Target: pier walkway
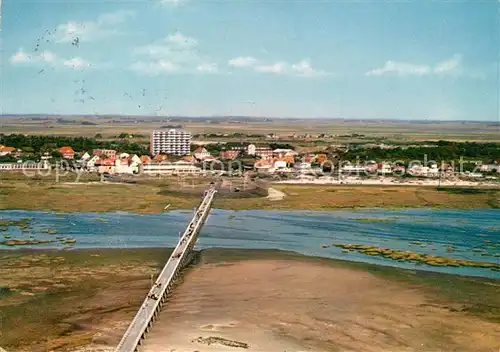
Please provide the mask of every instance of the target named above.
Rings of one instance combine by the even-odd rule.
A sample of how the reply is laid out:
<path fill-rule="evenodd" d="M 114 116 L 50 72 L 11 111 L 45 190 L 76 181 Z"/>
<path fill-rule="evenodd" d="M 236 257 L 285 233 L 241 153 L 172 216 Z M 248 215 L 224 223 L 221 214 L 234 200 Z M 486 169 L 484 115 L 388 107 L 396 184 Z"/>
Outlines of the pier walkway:
<path fill-rule="evenodd" d="M 213 185 L 205 193 L 201 203 L 180 239 L 171 256 L 156 280 L 116 349 L 115 352 L 133 352 L 137 351 L 156 318 L 172 287 L 173 283 L 188 260 L 188 255 L 196 243 L 199 232 L 203 225 L 210 211 L 213 199 L 217 191 Z"/>

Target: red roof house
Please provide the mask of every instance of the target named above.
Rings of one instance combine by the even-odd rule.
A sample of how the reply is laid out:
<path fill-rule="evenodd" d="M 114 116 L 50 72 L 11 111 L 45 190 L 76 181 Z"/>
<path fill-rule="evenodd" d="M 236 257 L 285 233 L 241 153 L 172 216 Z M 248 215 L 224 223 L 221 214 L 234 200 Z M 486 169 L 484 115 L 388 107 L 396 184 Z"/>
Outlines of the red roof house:
<path fill-rule="evenodd" d="M 74 159 L 75 152 L 72 147 L 68 146 L 64 146 L 56 150 L 61 154 L 61 155 L 63 158 L 68 159 Z"/>

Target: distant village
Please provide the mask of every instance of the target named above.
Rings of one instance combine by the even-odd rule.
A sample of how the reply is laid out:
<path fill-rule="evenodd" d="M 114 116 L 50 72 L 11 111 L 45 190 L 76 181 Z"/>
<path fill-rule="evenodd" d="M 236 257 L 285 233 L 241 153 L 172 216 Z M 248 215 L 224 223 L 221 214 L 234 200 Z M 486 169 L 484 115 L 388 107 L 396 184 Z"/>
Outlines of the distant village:
<path fill-rule="evenodd" d="M 112 149 L 75 150 L 72 145 L 66 145 L 50 151 L 46 151 L 35 161 L 22 159 L 25 153 L 22 149 L 0 144 L 0 157 L 11 156 L 12 162 L 0 162 L 0 171 L 20 171 L 28 169 L 49 169 L 55 167 L 57 161 L 64 161 L 58 165 L 74 171 L 114 175 L 149 175 L 153 176 L 204 175 L 212 173 L 240 176 L 251 173 L 262 177 L 273 176 L 304 179 L 321 177 L 326 175 L 389 176 L 397 176 L 409 175 L 413 177 L 434 178 L 456 178 L 457 166 L 449 163 L 437 163 L 431 161 L 425 164 L 413 165 L 406 165 L 402 162 L 387 162 L 376 160 L 366 160 L 362 162 L 339 161 L 340 155 L 348 149 L 339 145 L 334 145 L 326 152 L 298 153 L 292 145 L 281 145 L 267 141 L 262 143 L 217 143 L 221 148 L 212 153 L 210 145 L 205 142 L 193 142 L 191 132 L 171 128 L 152 131 L 150 137 L 149 154 L 135 154 Z M 500 172 L 500 166 L 497 160 L 490 163 L 478 165 L 475 169 L 460 174 L 469 178 L 496 178 Z M 396 147 L 389 145 L 382 145 L 350 147 L 351 149 L 368 148 L 391 149 Z M 278 139 L 272 133 L 265 139 Z M 433 148 L 437 145 L 425 145 L 420 147 Z M 271 148 L 276 145 L 285 147 Z M 403 145 L 402 150 L 410 147 Z M 331 152 L 338 149 L 339 153 Z"/>

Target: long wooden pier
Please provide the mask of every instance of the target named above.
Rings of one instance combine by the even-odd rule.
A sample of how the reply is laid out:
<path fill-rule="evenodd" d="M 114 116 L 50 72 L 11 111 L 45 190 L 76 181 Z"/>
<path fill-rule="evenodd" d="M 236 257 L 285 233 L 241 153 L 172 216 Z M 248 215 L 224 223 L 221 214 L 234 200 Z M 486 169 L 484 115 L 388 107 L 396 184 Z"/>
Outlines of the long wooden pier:
<path fill-rule="evenodd" d="M 133 352 L 138 351 L 140 346 L 153 324 L 172 287 L 174 280 L 178 277 L 179 273 L 186 263 L 188 258 L 188 254 L 193 248 L 197 240 L 199 232 L 203 225 L 210 211 L 211 207 L 216 191 L 215 187 L 211 186 L 205 193 L 201 203 L 180 239 L 166 264 L 153 285 L 130 325 L 126 331 L 115 351 L 118 352 Z"/>

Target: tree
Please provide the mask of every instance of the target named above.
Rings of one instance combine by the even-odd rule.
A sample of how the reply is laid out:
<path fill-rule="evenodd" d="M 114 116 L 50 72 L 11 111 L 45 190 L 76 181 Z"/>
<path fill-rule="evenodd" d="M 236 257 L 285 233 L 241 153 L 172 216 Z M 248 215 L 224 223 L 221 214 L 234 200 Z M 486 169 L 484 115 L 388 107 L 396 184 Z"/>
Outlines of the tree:
<path fill-rule="evenodd" d="M 274 150 L 275 149 L 289 149 L 294 150 L 295 148 L 295 147 L 289 144 L 277 143 L 271 143 L 270 146 L 270 148 Z"/>
<path fill-rule="evenodd" d="M 10 154 L 6 154 L 8 155 L 0 156 L 0 163 L 6 163 L 15 162 L 16 160 L 16 158 Z"/>
<path fill-rule="evenodd" d="M 55 158 L 60 158 L 62 157 L 61 153 L 60 153 L 57 151 L 52 151 L 51 154 L 52 157 Z"/>
<path fill-rule="evenodd" d="M 103 137 L 101 133 L 97 133 L 94 138 L 97 139 L 102 139 Z"/>

